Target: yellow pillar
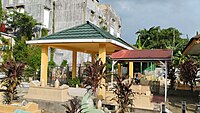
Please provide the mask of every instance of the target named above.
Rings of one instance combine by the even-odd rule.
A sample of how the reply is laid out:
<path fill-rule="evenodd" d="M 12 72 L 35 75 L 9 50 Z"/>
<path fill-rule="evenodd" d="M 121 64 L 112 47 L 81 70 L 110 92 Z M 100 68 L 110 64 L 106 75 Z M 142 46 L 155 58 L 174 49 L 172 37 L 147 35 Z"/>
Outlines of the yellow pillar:
<path fill-rule="evenodd" d="M 76 73 L 77 59 L 77 51 L 75 50 L 73 50 L 73 54 L 72 67 L 72 79 L 76 78 Z"/>
<path fill-rule="evenodd" d="M 129 62 L 129 77 L 132 78 L 133 78 L 133 73 L 134 75 L 133 70 L 133 62 Z"/>
<path fill-rule="evenodd" d="M 91 53 L 91 56 L 92 64 L 96 63 L 95 62 L 95 53 Z"/>
<path fill-rule="evenodd" d="M 106 45 L 104 44 L 99 44 L 99 58 L 101 58 L 101 61 L 104 63 L 106 63 Z M 102 88 L 99 88 L 98 93 L 99 91 L 98 96 L 103 98 L 104 99 L 105 99 L 105 95 L 106 91 L 105 86 L 105 79 L 103 79 L 102 78 L 101 83 L 102 87 L 101 85 Z"/>
<path fill-rule="evenodd" d="M 122 64 L 118 63 L 118 77 L 122 76 L 121 75 L 121 65 Z"/>
<path fill-rule="evenodd" d="M 47 85 L 47 76 L 48 62 L 48 46 L 42 46 L 41 55 L 41 65 L 40 80 L 42 82 L 44 82 L 44 85 Z"/>

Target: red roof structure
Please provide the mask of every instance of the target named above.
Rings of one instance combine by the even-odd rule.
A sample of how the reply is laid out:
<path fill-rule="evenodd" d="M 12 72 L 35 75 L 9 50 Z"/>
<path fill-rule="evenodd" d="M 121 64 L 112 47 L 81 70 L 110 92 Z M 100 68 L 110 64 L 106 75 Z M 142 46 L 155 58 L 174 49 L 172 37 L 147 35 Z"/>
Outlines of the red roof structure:
<path fill-rule="evenodd" d="M 152 50 L 123 50 L 116 52 L 111 55 L 111 58 L 114 60 L 127 60 L 142 61 L 148 61 L 163 60 L 171 60 L 173 55 L 173 50 L 169 49 L 156 49 Z"/>

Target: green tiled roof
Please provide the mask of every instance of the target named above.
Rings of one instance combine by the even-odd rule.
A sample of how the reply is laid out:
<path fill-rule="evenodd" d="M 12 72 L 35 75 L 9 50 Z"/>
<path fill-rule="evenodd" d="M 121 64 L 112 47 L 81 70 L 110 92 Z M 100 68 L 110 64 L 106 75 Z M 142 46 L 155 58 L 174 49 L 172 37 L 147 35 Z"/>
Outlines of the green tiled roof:
<path fill-rule="evenodd" d="M 119 42 L 129 47 L 134 48 L 134 47 L 123 40 L 121 38 L 117 38 L 115 37 L 109 33 L 105 31 L 93 24 L 87 21 L 86 23 L 72 28 L 68 29 L 52 34 L 45 37 L 39 38 L 35 40 L 46 40 L 63 39 L 111 39 Z"/>

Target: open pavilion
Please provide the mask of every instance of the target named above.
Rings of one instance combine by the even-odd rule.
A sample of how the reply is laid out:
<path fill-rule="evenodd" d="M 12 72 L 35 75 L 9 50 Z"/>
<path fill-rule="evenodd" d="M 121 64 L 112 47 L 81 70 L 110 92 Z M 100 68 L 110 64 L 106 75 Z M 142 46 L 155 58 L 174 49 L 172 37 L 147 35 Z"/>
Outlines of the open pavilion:
<path fill-rule="evenodd" d="M 114 37 L 114 36 L 107 32 L 101 29 L 95 25 L 87 21 L 86 23 L 72 28 L 68 29 L 49 35 L 45 37 L 40 38 L 28 41 L 25 43 L 29 44 L 41 46 L 42 51 L 41 54 L 41 66 L 40 81 L 45 83 L 43 84 L 47 86 L 47 79 L 48 73 L 47 75 L 48 65 L 48 49 L 49 47 L 61 49 L 69 50 L 73 51 L 72 70 L 72 78 L 75 78 L 77 73 L 76 74 L 77 56 L 77 52 L 82 52 L 91 54 L 93 63 L 95 59 L 95 55 L 98 54 L 98 57 L 101 58 L 102 62 L 105 63 L 106 61 L 106 55 L 108 55 L 120 50 L 126 49 L 127 50 L 132 50 L 135 48 L 134 47 L 123 40 L 124 39 Z M 105 83 L 105 80 L 101 82 Z M 101 95 L 104 97 L 104 94 Z M 104 88 L 101 90 L 105 90 Z M 106 91 L 101 91 L 104 92 Z"/>
<path fill-rule="evenodd" d="M 169 49 L 156 49 L 152 50 L 121 50 L 112 54 L 111 57 L 112 60 L 115 61 L 119 62 L 118 65 L 118 76 L 122 75 L 121 74 L 121 68 L 120 63 L 123 62 L 129 62 L 129 77 L 132 78 L 133 78 L 134 73 L 133 70 L 133 63 L 136 62 L 158 62 L 162 64 L 165 69 L 165 101 L 166 103 L 167 95 L 167 63 L 170 62 L 172 60 L 173 52 L 173 50 Z M 111 79 L 113 82 L 113 77 Z"/>
<path fill-rule="evenodd" d="M 95 25 L 89 22 L 86 22 L 86 23 L 75 27 L 58 32 L 44 37 L 28 41 L 27 40 L 27 44 L 29 44 L 41 46 L 42 51 L 41 54 L 41 66 L 40 81 L 45 85 L 47 85 L 47 81 L 48 73 L 47 74 L 48 66 L 48 49 L 49 47 L 61 49 L 69 50 L 73 51 L 72 70 L 72 78 L 75 78 L 77 73 L 76 74 L 77 56 L 77 52 L 82 52 L 91 54 L 93 63 L 95 59 L 95 55 L 98 55 L 99 58 L 101 58 L 102 62 L 106 64 L 106 55 L 111 55 L 111 58 L 115 61 L 119 63 L 118 68 L 118 73 L 120 74 L 121 69 L 120 62 L 124 61 L 129 62 L 129 74 L 130 78 L 133 78 L 133 63 L 136 62 L 158 61 L 164 64 L 165 66 L 166 74 L 165 78 L 167 78 L 167 62 L 171 60 L 172 56 L 172 50 L 135 50 L 133 49 L 137 49 L 123 40 L 124 39 L 114 37 L 114 36 L 107 32 L 101 29 Z M 103 89 L 100 89 L 99 95 L 102 95 L 104 99 L 105 97 L 105 87 L 101 88 Z M 166 102 L 167 85 L 165 79 L 165 100 Z M 104 84 L 106 80 L 102 80 L 102 84 Z"/>

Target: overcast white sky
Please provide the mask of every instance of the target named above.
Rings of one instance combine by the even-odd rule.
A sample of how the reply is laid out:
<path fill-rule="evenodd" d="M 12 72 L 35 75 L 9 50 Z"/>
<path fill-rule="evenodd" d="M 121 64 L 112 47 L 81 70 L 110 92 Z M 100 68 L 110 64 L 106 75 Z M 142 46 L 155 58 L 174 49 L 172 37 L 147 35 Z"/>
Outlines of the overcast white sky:
<path fill-rule="evenodd" d="M 165 28 L 172 27 L 176 28 L 183 34 L 182 37 L 186 37 L 186 34 L 188 34 L 190 38 L 194 36 L 198 30 L 199 34 L 200 32 L 200 0 L 100 0 L 100 3 L 110 4 L 119 16 L 121 17 L 122 21 L 122 38 L 123 38 L 131 44 L 134 44 L 137 38 L 136 34 L 134 33 L 140 29 L 146 28 L 148 29 L 153 26 L 160 26 L 161 28 Z"/>

